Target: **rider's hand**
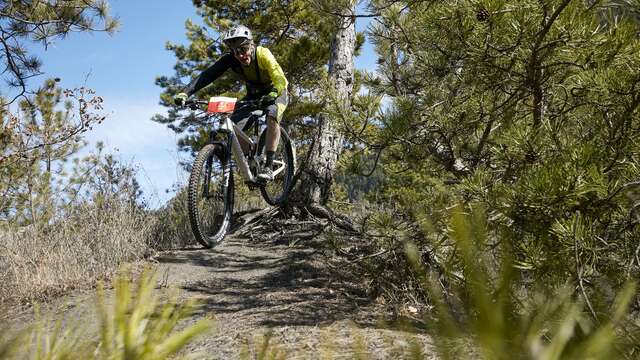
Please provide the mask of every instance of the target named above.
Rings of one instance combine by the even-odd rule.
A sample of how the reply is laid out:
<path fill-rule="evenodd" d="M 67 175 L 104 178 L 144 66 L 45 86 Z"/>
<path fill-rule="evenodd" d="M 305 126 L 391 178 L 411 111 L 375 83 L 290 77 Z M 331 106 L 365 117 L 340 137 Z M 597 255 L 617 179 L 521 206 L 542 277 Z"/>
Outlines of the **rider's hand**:
<path fill-rule="evenodd" d="M 274 104 L 278 96 L 277 92 L 273 91 L 268 94 L 263 96 L 261 100 L 261 105 L 264 106 L 268 106 Z"/>
<path fill-rule="evenodd" d="M 188 98 L 188 95 L 185 93 L 179 93 L 174 97 L 174 101 L 175 105 L 180 106 L 184 106 L 185 103 Z"/>

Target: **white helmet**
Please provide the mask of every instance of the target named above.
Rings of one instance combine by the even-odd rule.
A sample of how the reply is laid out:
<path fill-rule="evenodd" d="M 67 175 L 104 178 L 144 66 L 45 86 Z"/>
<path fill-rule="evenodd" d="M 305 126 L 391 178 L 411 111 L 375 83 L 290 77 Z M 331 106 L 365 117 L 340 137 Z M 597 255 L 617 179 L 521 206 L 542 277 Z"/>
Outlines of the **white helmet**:
<path fill-rule="evenodd" d="M 231 28 L 225 35 L 223 39 L 224 43 L 233 48 L 243 45 L 252 41 L 252 34 L 250 29 L 242 25 L 238 25 L 238 26 Z"/>

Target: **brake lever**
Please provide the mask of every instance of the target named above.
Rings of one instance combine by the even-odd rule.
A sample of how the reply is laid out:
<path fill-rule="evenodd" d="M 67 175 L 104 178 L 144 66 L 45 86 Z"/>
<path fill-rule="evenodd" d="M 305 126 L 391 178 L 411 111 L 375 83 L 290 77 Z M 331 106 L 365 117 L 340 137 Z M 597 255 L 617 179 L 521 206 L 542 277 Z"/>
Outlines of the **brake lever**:
<path fill-rule="evenodd" d="M 240 110 L 241 110 L 245 108 L 254 108 L 252 107 L 264 108 L 271 105 L 275 104 L 275 100 L 267 103 L 263 103 L 261 99 L 256 99 L 258 100 L 245 100 L 239 103 L 241 104 L 235 109 Z"/>

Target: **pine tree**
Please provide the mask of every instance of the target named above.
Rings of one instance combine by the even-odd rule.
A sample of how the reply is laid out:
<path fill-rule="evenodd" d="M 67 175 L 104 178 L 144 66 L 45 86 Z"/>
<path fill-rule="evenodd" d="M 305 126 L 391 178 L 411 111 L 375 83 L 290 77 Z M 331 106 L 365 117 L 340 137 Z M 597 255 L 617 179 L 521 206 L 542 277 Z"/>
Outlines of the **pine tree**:
<path fill-rule="evenodd" d="M 24 0 L 0 1 L 0 58 L 5 66 L 1 77 L 8 85 L 0 95 L 0 171 L 3 175 L 0 190 L 0 214 L 7 217 L 7 212 L 15 211 L 11 204 L 15 199 L 11 197 L 22 183 L 20 179 L 33 172 L 32 167 L 40 168 L 41 161 L 46 161 L 44 174 L 51 174 L 52 162 L 70 149 L 80 133 L 85 131 L 94 123 L 102 121 L 103 117 L 95 114 L 92 110 L 100 110 L 102 99 L 88 89 L 83 88 L 64 92 L 65 97 L 78 102 L 79 113 L 74 118 L 70 118 L 70 105 L 64 110 L 52 110 L 60 101 L 60 90 L 54 88 L 54 80 L 48 80 L 43 88 L 34 90 L 28 85 L 29 79 L 41 75 L 41 60 L 29 54 L 29 46 L 36 44 L 45 47 L 73 32 L 114 31 L 118 24 L 117 20 L 109 16 L 107 0 L 64 0 L 30 1 Z"/>
<path fill-rule="evenodd" d="M 609 278 L 614 284 L 639 272 L 635 252 L 640 240 L 637 212 L 638 148 L 640 121 L 640 45 L 637 23 L 632 20 L 640 8 L 639 3 L 611 1 L 585 3 L 579 1 L 557 0 L 541 2 L 471 1 L 399 2 L 385 9 L 372 34 L 380 60 L 376 74 L 369 74 L 367 84 L 377 95 L 389 98 L 389 105 L 361 129 L 351 129 L 348 140 L 383 152 L 380 160 L 386 176 L 385 196 L 420 224 L 429 224 L 431 247 L 447 237 L 448 208 L 460 202 L 479 205 L 489 209 L 492 229 L 512 243 L 518 266 L 537 275 L 564 281 L 567 276 L 583 284 L 582 279 Z"/>
<path fill-rule="evenodd" d="M 317 122 L 317 129 L 314 135 L 307 159 L 303 166 L 298 189 L 294 189 L 293 197 L 299 204 L 307 204 L 307 209 L 314 205 L 325 205 L 328 201 L 335 171 L 343 146 L 343 136 L 338 130 L 338 118 L 324 113 L 319 116 Z M 357 42 L 355 27 L 355 17 L 357 1 L 349 1 L 335 2 L 319 1 L 315 3 L 319 9 L 333 16 L 335 34 L 331 43 L 331 55 L 329 59 L 328 79 L 330 85 L 336 89 L 332 100 L 336 103 L 332 105 L 347 112 L 350 108 L 355 79 L 354 60 Z"/>
<path fill-rule="evenodd" d="M 0 187 L 5 193 L 5 205 L 2 211 L 6 214 L 11 208 L 13 220 L 22 224 L 42 222 L 46 223 L 52 218 L 54 205 L 52 183 L 55 175 L 59 174 L 62 170 L 54 166 L 77 152 L 81 144 L 75 140 L 59 143 L 52 141 L 63 128 L 68 125 L 72 116 L 72 104 L 67 100 L 63 105 L 63 109 L 59 108 L 63 100 L 62 90 L 57 88 L 54 80 L 48 80 L 43 87 L 32 97 L 20 102 L 20 130 L 14 133 L 10 139 L 13 146 L 28 147 L 35 142 L 42 144 L 37 152 L 32 156 L 15 160 L 7 166 L 0 167 L 3 174 L 3 180 Z"/>
<path fill-rule="evenodd" d="M 17 99 L 29 92 L 28 79 L 41 74 L 41 60 L 34 56 L 29 55 L 28 49 L 29 43 L 36 43 L 41 45 L 45 48 L 51 44 L 57 39 L 61 39 L 73 32 L 102 31 L 113 32 L 118 26 L 118 21 L 108 15 L 108 2 L 104 0 L 51 0 L 41 1 L 19 0 L 0 0 L 0 59 L 4 64 L 3 78 L 14 92 L 8 91 L 4 94 L 0 93 L 0 97 L 6 97 L 0 101 L 0 107 L 5 107 L 5 103 L 12 103 Z"/>
<path fill-rule="evenodd" d="M 60 209 L 70 213 L 85 205 L 92 206 L 101 211 L 108 211 L 112 205 L 125 205 L 132 209 L 139 209 L 145 205 L 142 197 L 142 190 L 135 176 L 137 170 L 135 166 L 123 162 L 113 155 L 104 152 L 104 146 L 103 142 L 98 142 L 94 152 L 80 159 L 74 159 L 72 171 L 66 178 L 63 192 L 64 202 Z"/>
<path fill-rule="evenodd" d="M 104 117 L 95 111 L 101 110 L 102 98 L 94 96 L 89 97 L 94 93 L 89 89 L 63 90 L 57 87 L 55 80 L 50 79 L 33 95 L 20 102 L 20 111 L 15 115 L 7 111 L 0 111 L 0 119 L 2 126 L 0 149 L 0 192 L 2 195 L 0 205 L 0 219 L 21 224 L 46 223 L 53 217 L 54 210 L 59 204 L 53 195 L 59 189 L 54 189 L 58 179 L 64 175 L 63 164 L 84 145 L 82 135 L 96 123 L 103 121 Z M 77 101 L 77 109 L 73 104 Z"/>

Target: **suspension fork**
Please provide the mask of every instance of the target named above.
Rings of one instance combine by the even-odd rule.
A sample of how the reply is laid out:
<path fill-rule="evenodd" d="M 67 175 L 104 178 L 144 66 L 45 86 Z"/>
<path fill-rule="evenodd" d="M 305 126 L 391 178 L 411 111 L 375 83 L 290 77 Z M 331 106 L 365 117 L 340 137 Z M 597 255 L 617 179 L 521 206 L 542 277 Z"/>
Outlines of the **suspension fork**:
<path fill-rule="evenodd" d="M 209 186 L 211 177 L 212 163 L 212 156 L 206 160 L 205 167 L 205 177 L 203 183 L 203 197 L 208 199 L 209 195 Z M 215 130 L 210 131 L 207 144 L 215 145 L 215 139 L 217 135 L 217 131 Z M 211 154 L 214 156 L 216 154 Z"/>
<path fill-rule="evenodd" d="M 229 137 L 227 141 L 215 141 L 218 134 L 218 130 L 212 130 L 209 135 L 209 139 L 207 143 L 211 145 L 218 145 L 222 148 L 223 154 L 217 154 L 213 153 L 211 157 L 206 160 L 205 167 L 205 178 L 203 182 L 203 197 L 208 198 L 210 197 L 210 193 L 209 188 L 211 179 L 212 167 L 212 162 L 213 156 L 221 155 L 223 176 L 222 181 L 220 185 L 222 194 L 226 194 L 231 171 L 232 171 L 231 156 L 231 140 Z"/>
<path fill-rule="evenodd" d="M 231 172 L 233 171 L 232 152 L 233 133 L 227 133 L 227 141 L 225 142 L 223 147 L 224 151 L 224 157 L 223 172 L 224 180 L 222 185 L 223 187 L 223 193 L 227 194 L 226 193 L 227 189 L 229 185 L 228 183 L 231 176 Z"/>

